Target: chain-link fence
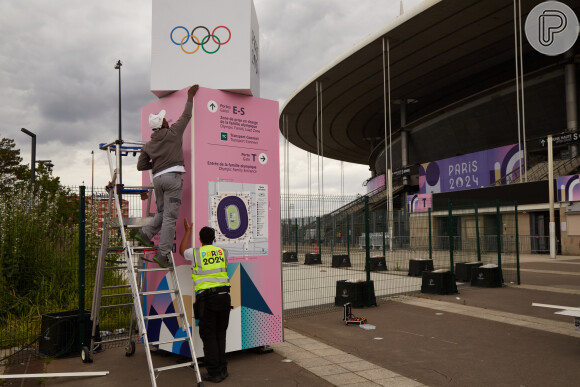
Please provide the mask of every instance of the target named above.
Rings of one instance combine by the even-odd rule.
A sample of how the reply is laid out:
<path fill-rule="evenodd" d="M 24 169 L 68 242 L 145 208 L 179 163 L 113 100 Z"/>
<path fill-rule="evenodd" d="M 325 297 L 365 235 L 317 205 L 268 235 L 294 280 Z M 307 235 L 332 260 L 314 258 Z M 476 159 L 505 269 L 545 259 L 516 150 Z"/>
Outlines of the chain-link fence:
<path fill-rule="evenodd" d="M 283 263 L 283 307 L 286 318 L 322 312 L 341 305 L 341 291 L 344 286 L 343 281 L 350 283 L 371 282 L 377 299 L 400 294 L 420 292 L 422 283 L 421 273 L 415 273 L 413 267 L 418 261 L 431 260 L 434 270 L 447 269 L 453 272 L 457 263 L 480 262 L 500 266 L 505 282 L 519 283 L 518 266 L 518 253 L 522 243 L 518 240 L 517 207 L 516 203 L 475 203 L 471 202 L 437 203 L 427 212 L 410 213 L 403 209 L 388 210 L 370 202 L 368 197 L 349 198 L 333 197 L 309 197 L 291 195 L 282 197 L 283 209 L 282 215 Z M 313 215 L 320 209 L 321 215 Z"/>
<path fill-rule="evenodd" d="M 104 217 L 108 210 L 108 191 L 104 188 L 90 189 L 85 192 L 84 206 L 79 205 L 80 187 L 67 187 L 56 195 L 40 192 L 32 194 L 27 189 L 7 193 L 2 197 L 0 214 L 0 365 L 9 361 L 21 361 L 29 356 L 52 357 L 76 356 L 80 354 L 80 344 L 89 345 L 91 327 L 90 312 Z M 97 336 L 104 337 L 114 335 L 121 337 L 128 334 L 131 312 L 130 308 L 103 309 L 100 315 Z M 119 287 L 111 290 L 106 294 L 127 293 L 123 288 L 128 282 L 122 271 L 106 270 L 104 283 Z M 123 196 L 122 216 L 141 214 L 142 201 L 139 196 Z M 113 300 L 107 296 L 102 299 L 103 305 L 133 302 L 132 298 L 128 296 Z M 119 266 L 124 260 L 120 253 Z M 121 340 L 118 345 L 125 345 Z"/>

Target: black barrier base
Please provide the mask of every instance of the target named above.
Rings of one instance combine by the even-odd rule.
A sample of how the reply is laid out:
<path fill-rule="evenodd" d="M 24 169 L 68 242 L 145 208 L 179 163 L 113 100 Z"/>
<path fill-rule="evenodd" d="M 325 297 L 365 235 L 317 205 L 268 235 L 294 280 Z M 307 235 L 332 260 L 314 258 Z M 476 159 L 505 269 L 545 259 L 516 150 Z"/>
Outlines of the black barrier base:
<path fill-rule="evenodd" d="M 408 276 L 421 276 L 424 271 L 434 271 L 433 260 L 431 259 L 410 259 L 409 262 L 409 267 Z"/>
<path fill-rule="evenodd" d="M 282 262 L 298 262 L 297 253 L 295 252 L 285 252 L 283 253 Z"/>
<path fill-rule="evenodd" d="M 39 344 L 39 352 L 46 356 L 57 358 L 62 358 L 76 356 L 80 355 L 81 346 L 78 329 L 79 323 L 79 314 L 78 310 L 45 314 L 41 316 L 41 334 Z M 92 327 L 92 323 L 90 319 L 90 311 L 85 310 L 83 323 L 85 332 L 84 341 L 85 346 L 90 345 Z"/>
<path fill-rule="evenodd" d="M 422 280 L 421 293 L 436 294 L 453 294 L 458 293 L 456 284 L 455 279 L 455 275 L 450 271 L 432 271 L 431 272 L 425 271 L 422 274 Z"/>
<path fill-rule="evenodd" d="M 503 277 L 501 269 L 498 267 L 489 268 L 481 267 L 472 268 L 471 277 L 471 286 L 482 287 L 501 287 L 503 284 Z"/>
<path fill-rule="evenodd" d="M 304 255 L 304 264 L 307 265 L 318 265 L 322 264 L 322 259 L 320 259 L 320 254 L 318 253 L 309 253 Z"/>
<path fill-rule="evenodd" d="M 345 280 L 339 280 L 336 284 L 336 289 L 335 306 L 344 306 L 344 304 L 349 303 L 354 307 L 376 306 L 376 300 L 373 281 L 365 282 L 348 282 Z"/>
<path fill-rule="evenodd" d="M 475 262 L 461 263 L 457 262 L 455 266 L 455 273 L 457 281 L 467 282 L 471 282 L 471 277 L 472 269 L 480 266 L 484 263 L 480 262 Z"/>
<path fill-rule="evenodd" d="M 370 271 L 387 271 L 388 269 L 386 263 L 385 257 L 371 257 L 369 261 L 370 267 Z"/>
<path fill-rule="evenodd" d="M 321 254 L 317 253 L 309 253 L 305 254 L 305 260 L 304 264 L 307 265 L 318 264 L 322 264 L 321 259 Z"/>
<path fill-rule="evenodd" d="M 351 267 L 351 263 L 350 260 L 349 255 L 333 255 L 332 258 L 332 266 L 333 268 L 344 267 Z"/>

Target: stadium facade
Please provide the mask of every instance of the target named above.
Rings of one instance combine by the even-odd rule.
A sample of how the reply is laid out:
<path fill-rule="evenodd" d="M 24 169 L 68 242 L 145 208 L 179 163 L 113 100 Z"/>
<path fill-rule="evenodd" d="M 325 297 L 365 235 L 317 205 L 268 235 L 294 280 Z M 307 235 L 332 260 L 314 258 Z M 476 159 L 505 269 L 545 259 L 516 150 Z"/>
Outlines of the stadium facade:
<path fill-rule="evenodd" d="M 433 193 L 439 200 L 452 197 L 475 200 L 518 201 L 520 234 L 540 238 L 548 236 L 548 186 L 546 136 L 569 133 L 571 137 L 578 128 L 577 72 L 580 49 L 578 41 L 563 54 L 545 56 L 531 46 L 525 35 L 525 19 L 541 1 L 483 0 L 427 0 L 389 23 L 315 74 L 289 97 L 280 114 L 280 128 L 290 143 L 304 150 L 337 160 L 368 165 L 370 170 L 369 193 L 386 206 L 387 196 L 383 189 L 387 167 L 392 171 L 394 208 L 406 209 L 408 194 Z M 498 178 L 460 190 L 429 190 L 427 169 L 433 162 L 481 154 L 510 146 L 515 147 L 519 156 L 516 168 L 489 174 Z M 562 196 L 556 206 L 558 250 L 563 254 L 580 254 L 580 213 L 571 197 Z M 572 176 L 579 171 L 578 144 L 573 140 L 554 144 L 555 177 Z M 580 1 L 561 1 L 576 14 L 580 15 Z M 532 252 L 544 252 L 543 248 L 532 248 Z"/>

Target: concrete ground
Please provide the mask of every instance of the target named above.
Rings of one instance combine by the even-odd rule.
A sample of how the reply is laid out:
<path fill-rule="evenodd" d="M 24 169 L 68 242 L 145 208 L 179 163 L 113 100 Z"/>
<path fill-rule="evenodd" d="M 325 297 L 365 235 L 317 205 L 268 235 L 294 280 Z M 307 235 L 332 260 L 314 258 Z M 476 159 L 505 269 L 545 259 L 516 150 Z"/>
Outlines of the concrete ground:
<path fill-rule="evenodd" d="M 458 286 L 459 294 L 403 296 L 391 298 L 377 307 L 353 309 L 353 315 L 367 317 L 369 330 L 356 326 L 346 326 L 342 320 L 342 307 L 328 313 L 285 321 L 285 342 L 273 345 L 274 352 L 266 354 L 244 351 L 228 354 L 230 376 L 219 385 L 226 386 L 454 386 L 576 386 L 580 384 L 580 332 L 574 331 L 573 318 L 554 314 L 556 310 L 530 306 L 532 302 L 579 307 L 580 289 L 580 257 L 558 256 L 555 260 L 543 255 L 521 256 L 521 285 L 498 288 L 476 288 L 464 283 Z M 11 373 L 110 371 L 108 376 L 43 379 L 40 384 L 46 386 L 126 386 L 150 384 L 144 349 L 139 344 L 135 356 L 125 357 L 123 348 L 113 348 L 97 354 L 93 364 L 83 364 L 79 358 L 59 359 L 46 364 L 38 361 L 14 365 L 7 371 Z M 191 368 L 161 372 L 157 386 L 195 385 L 195 374 Z M 172 354 L 158 352 L 153 355 L 155 366 L 171 365 L 183 360 Z M 4 381 L 6 386 L 38 386 L 39 379 L 10 379 Z"/>

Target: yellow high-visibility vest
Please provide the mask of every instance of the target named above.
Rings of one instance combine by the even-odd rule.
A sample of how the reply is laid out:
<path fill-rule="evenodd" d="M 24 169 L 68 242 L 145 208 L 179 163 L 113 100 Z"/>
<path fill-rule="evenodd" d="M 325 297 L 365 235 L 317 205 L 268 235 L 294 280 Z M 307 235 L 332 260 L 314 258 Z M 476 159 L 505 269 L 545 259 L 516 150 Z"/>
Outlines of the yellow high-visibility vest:
<path fill-rule="evenodd" d="M 195 292 L 202 290 L 222 286 L 230 286 L 229 279 L 227 274 L 228 254 L 227 250 L 211 245 L 206 245 L 199 248 L 193 249 L 195 265 L 192 268 L 192 276 Z"/>

